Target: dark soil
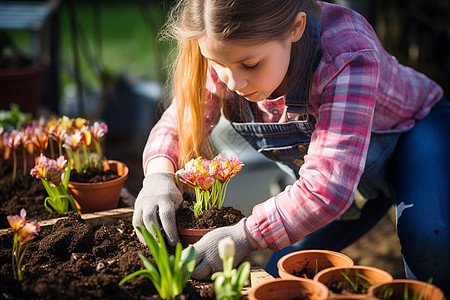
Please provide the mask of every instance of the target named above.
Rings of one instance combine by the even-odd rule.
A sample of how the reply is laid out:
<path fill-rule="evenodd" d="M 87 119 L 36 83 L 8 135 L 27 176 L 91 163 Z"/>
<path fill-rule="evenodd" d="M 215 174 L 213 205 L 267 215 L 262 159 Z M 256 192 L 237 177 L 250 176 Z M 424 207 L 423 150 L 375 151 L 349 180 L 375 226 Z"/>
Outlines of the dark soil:
<path fill-rule="evenodd" d="M 46 210 L 44 206 L 44 199 L 48 196 L 41 181 L 28 173 L 24 176 L 22 170 L 18 170 L 14 184 L 12 180 L 12 165 L 4 165 L 0 172 L 0 229 L 9 227 L 6 216 L 11 215 L 19 215 L 21 209 L 25 208 L 27 212 L 27 219 L 40 221 L 65 216 L 57 213 L 51 213 Z M 95 168 L 90 171 L 79 174 L 72 172 L 71 177 L 71 181 L 84 182 L 100 182 L 114 179 L 118 177 L 117 173 L 111 170 L 105 171 L 100 171 Z M 125 206 L 120 200 L 119 207 Z"/>
<path fill-rule="evenodd" d="M 9 228 L 6 216 L 11 215 L 19 215 L 22 208 L 25 208 L 27 212 L 27 220 L 36 220 L 40 221 L 60 217 L 62 216 L 57 213 L 51 213 L 46 210 L 44 206 L 44 200 L 47 194 L 42 184 L 41 180 L 35 178 L 28 174 L 23 176 L 21 169 L 19 172 L 19 169 L 14 184 L 12 181 L 12 166 L 4 166 L 0 172 L 0 229 Z"/>
<path fill-rule="evenodd" d="M 191 193 L 183 193 L 184 200 L 176 212 L 176 221 L 178 227 L 186 229 L 212 229 L 232 225 L 237 223 L 246 216 L 241 211 L 231 207 L 223 207 L 219 209 L 215 206 L 213 206 L 197 218 L 196 218 L 192 209 L 194 199 Z"/>
<path fill-rule="evenodd" d="M 308 261 L 300 270 L 297 270 L 297 269 L 290 272 L 291 274 L 295 276 L 304 278 L 313 279 L 316 274 L 320 271 L 327 268 L 332 267 L 332 265 L 326 266 L 326 265 L 321 267 L 316 270 L 316 267 L 314 266 L 310 266 Z"/>
<path fill-rule="evenodd" d="M 127 275 L 139 269 L 143 269 L 143 265 L 138 255 L 140 253 L 151 259 L 148 249 L 142 244 L 137 239 L 130 220 L 120 220 L 112 225 L 93 227 L 88 224 L 78 215 L 70 214 L 68 218 L 58 221 L 51 230 L 44 230 L 33 240 L 28 243 L 28 248 L 24 258 L 23 282 L 19 283 L 14 280 L 11 267 L 12 233 L 0 236 L 0 298 L 5 299 L 160 299 L 153 285 L 146 277 L 140 276 L 128 281 L 122 286 L 118 285 L 119 281 Z M 213 283 L 190 280 L 184 290 L 184 294 L 176 299 L 214 299 Z"/>
<path fill-rule="evenodd" d="M 117 178 L 120 176 L 114 171 L 110 170 L 104 171 L 100 171 L 99 169 L 95 168 L 88 168 L 90 169 L 85 169 L 80 173 L 76 172 L 76 170 L 72 170 L 71 173 L 70 177 L 70 181 L 82 183 L 93 183 L 104 182 L 112 180 Z"/>

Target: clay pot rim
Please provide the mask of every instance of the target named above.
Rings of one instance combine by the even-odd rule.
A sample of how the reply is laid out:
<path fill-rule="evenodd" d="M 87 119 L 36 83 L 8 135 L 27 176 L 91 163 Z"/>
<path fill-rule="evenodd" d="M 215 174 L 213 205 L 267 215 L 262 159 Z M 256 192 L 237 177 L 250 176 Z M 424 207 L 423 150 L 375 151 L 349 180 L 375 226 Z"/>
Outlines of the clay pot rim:
<path fill-rule="evenodd" d="M 265 281 L 261 283 L 255 287 L 251 289 L 249 296 L 249 299 L 256 299 L 255 296 L 256 291 L 263 286 L 277 284 L 280 282 L 293 283 L 298 282 L 309 283 L 313 284 L 318 287 L 323 291 L 324 295 L 324 300 L 328 295 L 329 291 L 328 287 L 324 284 L 320 282 L 315 281 L 311 279 L 299 278 L 288 278 L 290 279 L 284 278 L 272 278 L 270 279 Z"/>
<path fill-rule="evenodd" d="M 400 284 L 398 285 L 407 284 L 416 284 L 422 286 L 429 286 L 438 293 L 442 295 L 442 298 L 439 299 L 445 299 L 445 295 L 441 289 L 437 286 L 431 283 L 430 284 L 426 282 L 418 280 L 408 279 L 394 279 L 390 281 L 369 287 L 368 291 L 368 295 L 372 297 L 374 298 L 372 299 L 379 299 L 374 296 L 374 290 L 382 286 L 395 284 L 394 285 Z"/>
<path fill-rule="evenodd" d="M 342 253 L 330 250 L 316 249 L 311 249 L 309 250 L 301 250 L 290 253 L 285 255 L 281 258 L 279 260 L 277 263 L 277 268 L 287 273 L 290 273 L 284 268 L 283 264 L 285 261 L 293 257 L 303 254 L 316 254 L 314 253 L 323 254 L 329 254 L 341 257 L 342 258 L 350 263 L 350 266 L 354 266 L 354 261 L 348 256 Z M 297 279 L 298 277 L 294 275 L 291 276 L 295 276 Z"/>
<path fill-rule="evenodd" d="M 313 280 L 318 281 L 319 278 L 322 274 L 335 271 L 338 270 L 354 269 L 361 270 L 369 270 L 377 272 L 384 275 L 388 278 L 390 278 L 391 279 L 386 282 L 390 282 L 393 281 L 393 276 L 388 272 L 382 269 L 370 266 L 358 265 L 352 265 L 354 266 L 346 267 L 331 267 L 318 272 L 315 276 Z"/>
<path fill-rule="evenodd" d="M 98 186 L 113 185 L 117 183 L 117 182 L 124 181 L 127 179 L 129 173 L 129 169 L 127 165 L 124 163 L 119 161 L 113 160 L 107 160 L 108 164 L 122 164 L 124 173 L 117 178 L 107 181 L 103 182 L 91 183 L 85 183 L 69 181 L 68 187 L 75 187 L 80 188 L 87 187 L 92 188 L 96 186 Z"/>

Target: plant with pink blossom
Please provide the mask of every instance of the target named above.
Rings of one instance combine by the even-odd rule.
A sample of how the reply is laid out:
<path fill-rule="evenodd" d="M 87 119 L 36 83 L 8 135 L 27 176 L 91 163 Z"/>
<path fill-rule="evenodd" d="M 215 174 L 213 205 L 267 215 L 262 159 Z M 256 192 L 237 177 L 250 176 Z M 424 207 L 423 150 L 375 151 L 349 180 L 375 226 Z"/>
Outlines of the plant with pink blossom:
<path fill-rule="evenodd" d="M 31 170 L 30 174 L 41 180 L 49 196 L 45 198 L 44 207 L 50 212 L 56 212 L 62 214 L 68 213 L 70 211 L 69 206 L 70 205 L 72 211 L 76 213 L 79 212 L 74 201 L 68 192 L 68 185 L 70 177 L 70 161 L 66 160 L 64 156 L 60 156 L 57 160 L 50 159 L 41 154 L 40 156 L 35 158 L 35 167 Z"/>
<path fill-rule="evenodd" d="M 23 132 L 19 130 L 14 130 L 10 132 L 6 132 L 3 136 L 3 141 L 5 146 L 9 148 L 13 155 L 13 170 L 12 181 L 14 182 L 16 178 L 17 162 L 17 157 L 16 152 L 20 145 L 21 145 L 22 135 L 23 137 Z"/>
<path fill-rule="evenodd" d="M 215 205 L 220 209 L 222 208 L 228 183 L 242 168 L 244 164 L 237 158 L 226 159 L 219 153 L 213 160 L 209 160 L 199 157 L 186 163 L 184 168 L 177 171 L 176 175 L 179 180 L 193 188 L 195 192 L 196 198 L 193 209 L 196 217 L 200 216 L 205 211 Z"/>
<path fill-rule="evenodd" d="M 12 261 L 13 275 L 15 280 L 22 281 L 23 277 L 22 272 L 23 271 L 22 262 L 26 249 L 26 243 L 35 237 L 36 234 L 40 231 L 40 227 L 37 221 L 26 222 L 26 210 L 22 209 L 20 212 L 20 216 L 18 215 L 11 216 L 7 216 L 8 223 L 9 223 L 12 229 L 14 234 L 13 249 Z"/>

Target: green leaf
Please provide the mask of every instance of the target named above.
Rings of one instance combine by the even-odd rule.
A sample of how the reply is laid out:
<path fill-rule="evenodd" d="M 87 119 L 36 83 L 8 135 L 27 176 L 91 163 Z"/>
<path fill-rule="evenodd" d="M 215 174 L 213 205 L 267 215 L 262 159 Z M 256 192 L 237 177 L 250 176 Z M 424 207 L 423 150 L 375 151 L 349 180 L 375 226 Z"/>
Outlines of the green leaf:
<path fill-rule="evenodd" d="M 142 269 L 144 270 L 139 270 L 128 275 L 119 282 L 119 284 L 120 286 L 124 284 L 127 281 L 135 277 L 141 275 L 145 275 L 143 274 L 148 273 L 148 270 Z"/>
<path fill-rule="evenodd" d="M 191 246 L 190 245 L 189 250 L 186 251 L 187 255 L 182 258 L 183 260 L 183 267 L 184 271 L 182 279 L 182 284 L 183 288 L 185 286 L 195 267 L 196 263 L 196 255 L 195 248 Z"/>
<path fill-rule="evenodd" d="M 251 269 L 250 263 L 247 261 L 242 263 L 235 274 L 232 279 L 232 284 L 236 292 L 240 293 L 242 289 L 248 280 L 248 279 L 250 272 L 250 267 Z"/>

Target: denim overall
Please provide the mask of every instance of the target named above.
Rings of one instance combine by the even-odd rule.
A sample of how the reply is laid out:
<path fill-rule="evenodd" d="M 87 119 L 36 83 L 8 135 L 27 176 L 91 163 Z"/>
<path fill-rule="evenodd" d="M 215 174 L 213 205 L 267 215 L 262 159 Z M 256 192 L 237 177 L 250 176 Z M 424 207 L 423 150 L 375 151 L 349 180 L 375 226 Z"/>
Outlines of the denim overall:
<path fill-rule="evenodd" d="M 397 224 L 402 213 L 398 211 L 406 204 L 399 196 L 399 203 L 392 199 L 390 187 L 388 188 L 387 175 L 389 171 L 390 162 L 402 132 L 397 131 L 383 132 L 372 131 L 365 168 L 359 183 L 356 194 L 364 199 L 364 206 L 360 208 L 353 204 L 342 216 L 308 235 L 295 244 L 278 251 L 274 252 L 265 269 L 274 277 L 278 277 L 276 264 L 281 257 L 291 252 L 306 249 L 324 249 L 340 251 L 354 242 L 371 229 L 388 211 L 394 202 L 396 207 L 397 217 Z M 307 113 L 308 99 L 303 98 L 306 78 L 302 78 L 286 93 L 287 123 L 257 123 L 253 122 L 239 123 L 230 120 L 232 126 L 250 145 L 267 158 L 276 162 L 282 170 L 295 178 L 299 178 L 298 170 L 304 162 L 303 157 L 307 153 L 312 133 L 315 128 L 315 118 Z M 437 264 L 442 268 L 437 272 L 441 278 L 446 278 L 450 266 L 448 256 L 448 239 L 431 242 L 441 249 L 429 256 L 440 256 Z M 402 240 L 402 253 L 406 252 L 405 247 L 409 247 L 415 239 L 408 237 L 409 226 L 405 226 L 404 233 L 398 232 L 399 237 L 408 236 Z M 445 117 L 441 117 L 441 122 L 448 122 L 450 115 L 450 105 L 443 99 L 440 104 L 446 108 Z M 408 278 L 426 277 L 427 275 L 413 273 L 404 259 L 406 274 Z M 319 23 L 312 19 L 314 43 L 318 43 Z M 253 120 L 248 101 L 244 101 L 244 113 L 250 116 L 249 121 Z M 320 52 L 316 52 L 312 67 L 313 72 L 316 68 L 321 56 Z M 449 217 L 441 229 L 443 234 L 449 235 L 448 225 Z M 408 223 L 413 222 L 417 224 L 423 222 L 422 218 L 411 217 Z M 422 268 L 420 262 L 410 261 L 420 273 Z M 447 171 L 445 175 L 448 181 L 450 163 L 443 163 Z M 406 161 L 399 169 L 404 170 L 410 165 L 411 161 Z M 447 150 L 450 145 L 450 135 L 447 131 L 446 136 Z M 417 257 L 417 250 L 411 250 L 410 257 Z M 290 114 L 301 117 L 294 120 L 289 119 Z M 421 209 L 415 212 L 416 217 L 425 211 Z M 404 172 L 397 176 L 403 179 Z M 403 154 L 399 154 L 403 158 L 407 157 Z"/>

